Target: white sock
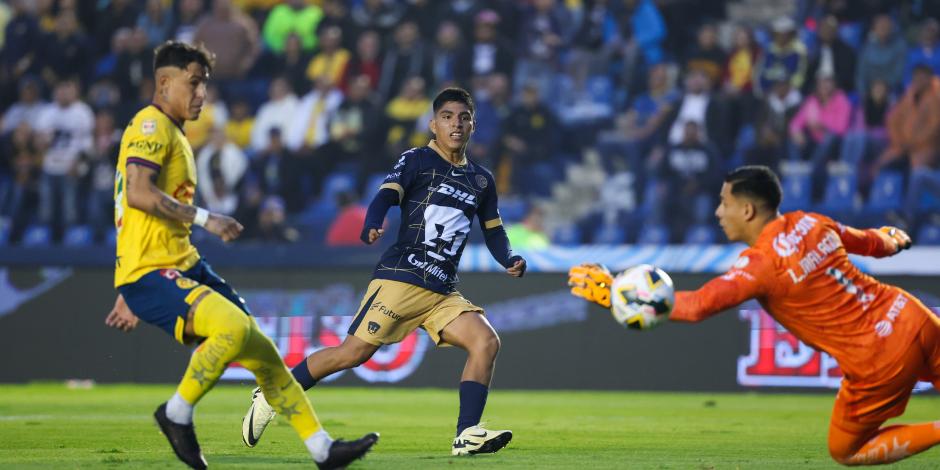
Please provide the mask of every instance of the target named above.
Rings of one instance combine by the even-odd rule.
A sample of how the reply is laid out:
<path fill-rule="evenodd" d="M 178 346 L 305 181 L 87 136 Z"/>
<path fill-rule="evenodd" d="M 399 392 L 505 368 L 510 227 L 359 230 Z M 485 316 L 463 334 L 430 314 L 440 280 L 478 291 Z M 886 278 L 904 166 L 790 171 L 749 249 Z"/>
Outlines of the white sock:
<path fill-rule="evenodd" d="M 167 403 L 166 409 L 166 413 L 169 420 L 177 424 L 183 425 L 187 425 L 191 424 L 194 410 L 194 406 L 190 404 L 177 392 L 171 398 Z"/>
<path fill-rule="evenodd" d="M 333 440 L 325 430 L 321 429 L 306 439 L 304 442 L 315 462 L 322 463 L 329 457 L 329 450 L 332 444 Z"/>

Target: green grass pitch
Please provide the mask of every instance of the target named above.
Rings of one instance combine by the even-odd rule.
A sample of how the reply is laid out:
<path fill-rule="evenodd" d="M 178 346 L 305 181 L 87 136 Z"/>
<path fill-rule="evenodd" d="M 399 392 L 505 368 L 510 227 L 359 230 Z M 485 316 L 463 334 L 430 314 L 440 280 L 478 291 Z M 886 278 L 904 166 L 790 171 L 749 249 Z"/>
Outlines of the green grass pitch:
<path fill-rule="evenodd" d="M 697 469 L 839 468 L 827 456 L 826 435 L 832 395 L 817 395 L 526 391 L 494 390 L 490 396 L 485 418 L 493 428 L 511 428 L 515 434 L 511 444 L 497 454 L 454 459 L 449 453 L 457 411 L 457 391 L 432 389 L 370 388 L 342 388 L 325 385 L 308 392 L 322 420 L 333 436 L 355 437 L 372 430 L 382 433 L 380 443 L 367 457 L 350 468 L 373 469 L 453 468 L 596 469 L 610 468 Z M 0 468 L 93 468 L 98 469 L 183 468 L 153 424 L 151 412 L 174 391 L 172 386 L 129 385 L 99 386 L 85 390 L 71 390 L 60 384 L 0 385 Z M 240 439 L 240 422 L 249 402 L 250 386 L 219 385 L 201 402 L 196 413 L 197 432 L 211 467 L 252 469 L 313 468 L 306 451 L 283 419 L 276 420 L 256 449 L 245 448 Z M 940 419 L 940 398 L 931 394 L 914 397 L 901 423 Z M 896 468 L 940 468 L 940 447 L 896 464 Z"/>

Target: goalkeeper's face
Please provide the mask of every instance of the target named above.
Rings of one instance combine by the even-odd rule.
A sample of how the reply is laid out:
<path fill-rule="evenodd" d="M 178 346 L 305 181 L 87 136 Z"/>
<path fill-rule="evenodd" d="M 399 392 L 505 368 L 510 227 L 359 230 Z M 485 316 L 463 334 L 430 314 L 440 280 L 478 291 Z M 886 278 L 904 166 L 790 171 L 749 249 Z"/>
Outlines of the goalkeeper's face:
<path fill-rule="evenodd" d="M 173 67 L 165 67 L 158 76 L 159 93 L 163 94 L 162 98 L 168 104 L 170 115 L 182 121 L 198 119 L 206 99 L 207 91 L 206 84 L 208 80 L 208 71 L 201 65 L 196 62 L 192 62 L 184 69 Z"/>
<path fill-rule="evenodd" d="M 724 183 L 721 190 L 719 204 L 715 212 L 721 226 L 729 241 L 738 241 L 742 240 L 747 222 L 748 205 L 748 201 L 732 194 L 730 184 Z"/>

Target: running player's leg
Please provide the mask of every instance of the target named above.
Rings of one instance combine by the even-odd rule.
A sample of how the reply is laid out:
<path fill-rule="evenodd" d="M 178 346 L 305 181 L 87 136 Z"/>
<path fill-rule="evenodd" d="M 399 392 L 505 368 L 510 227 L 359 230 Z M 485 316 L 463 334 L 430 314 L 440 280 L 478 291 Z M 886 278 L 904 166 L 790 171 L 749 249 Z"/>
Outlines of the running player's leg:
<path fill-rule="evenodd" d="M 364 341 L 350 334 L 339 346 L 322 348 L 309 356 L 292 370 L 292 374 L 305 390 L 312 388 L 318 381 L 336 372 L 356 367 L 369 360 L 377 350 L 379 346 Z"/>

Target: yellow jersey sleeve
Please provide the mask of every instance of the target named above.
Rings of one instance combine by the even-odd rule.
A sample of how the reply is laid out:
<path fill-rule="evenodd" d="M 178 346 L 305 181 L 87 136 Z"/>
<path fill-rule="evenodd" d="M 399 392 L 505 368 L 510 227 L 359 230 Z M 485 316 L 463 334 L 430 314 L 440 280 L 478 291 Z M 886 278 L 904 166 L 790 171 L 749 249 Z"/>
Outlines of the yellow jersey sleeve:
<path fill-rule="evenodd" d="M 122 146 L 127 156 L 125 164 L 139 164 L 159 171 L 165 164 L 170 151 L 169 145 L 172 141 L 172 121 L 155 113 L 142 112 L 137 115 L 125 130 Z"/>

